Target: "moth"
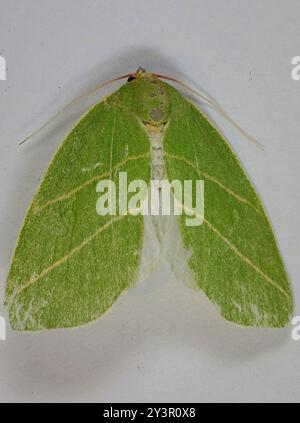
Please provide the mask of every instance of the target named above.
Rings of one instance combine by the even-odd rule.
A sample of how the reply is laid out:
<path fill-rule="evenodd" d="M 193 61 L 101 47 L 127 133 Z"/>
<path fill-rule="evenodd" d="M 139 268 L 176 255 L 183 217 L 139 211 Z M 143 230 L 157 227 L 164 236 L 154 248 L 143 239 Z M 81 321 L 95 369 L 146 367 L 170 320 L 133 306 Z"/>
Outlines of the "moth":
<path fill-rule="evenodd" d="M 165 80 L 174 79 L 150 73 L 140 68 L 135 73 L 127 75 L 128 81 L 116 91 L 88 111 L 66 137 L 53 159 L 32 202 L 21 230 L 8 276 L 5 302 L 8 307 L 11 326 L 16 330 L 35 330 L 73 327 L 85 324 L 99 318 L 127 288 L 136 281 L 140 269 L 144 235 L 145 218 L 141 215 L 122 214 L 98 216 L 95 207 L 97 198 L 96 185 L 105 177 L 117 182 L 121 172 L 127 172 L 128 181 L 142 180 L 149 184 L 154 174 L 169 180 L 203 180 L 205 188 L 205 211 L 202 225 L 185 226 L 184 216 L 177 216 L 184 250 L 189 251 L 187 264 L 195 284 L 220 310 L 221 315 L 229 321 L 246 326 L 281 327 L 287 324 L 293 309 L 293 300 L 288 278 L 270 223 L 262 204 L 236 156 L 224 139 L 200 110 Z"/>

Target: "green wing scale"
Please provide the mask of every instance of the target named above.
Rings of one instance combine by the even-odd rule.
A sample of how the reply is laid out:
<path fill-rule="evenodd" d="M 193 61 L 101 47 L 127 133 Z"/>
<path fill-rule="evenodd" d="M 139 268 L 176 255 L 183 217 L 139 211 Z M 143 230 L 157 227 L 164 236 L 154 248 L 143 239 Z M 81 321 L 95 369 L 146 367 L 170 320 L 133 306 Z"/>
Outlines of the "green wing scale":
<path fill-rule="evenodd" d="M 21 232 L 8 278 L 6 294 L 6 302 L 9 306 L 9 314 L 12 327 L 17 330 L 34 330 L 77 326 L 94 320 L 106 311 L 117 297 L 135 280 L 138 271 L 142 246 L 143 220 L 141 216 L 99 216 L 96 212 L 96 185 L 99 180 L 110 177 L 117 181 L 119 171 L 126 169 L 129 183 L 132 179 L 150 180 L 149 144 L 145 133 L 133 115 L 116 105 L 113 96 L 109 101 L 100 103 L 85 115 L 67 137 L 55 156 L 49 168 L 28 212 Z"/>
<path fill-rule="evenodd" d="M 185 248 L 193 252 L 188 265 L 197 284 L 210 300 L 219 306 L 223 317 L 233 322 L 244 325 L 279 327 L 286 325 L 293 308 L 291 291 L 286 273 L 275 240 L 270 224 L 259 199 L 235 155 L 222 137 L 211 124 L 208 119 L 174 89 L 169 88 L 172 105 L 168 126 L 164 138 L 164 151 L 167 175 L 170 180 L 204 179 L 205 203 L 204 222 L 200 227 L 187 227 L 181 218 L 181 232 Z"/>
<path fill-rule="evenodd" d="M 78 326 L 93 321 L 103 314 L 112 304 L 137 278 L 140 267 L 143 242 L 144 222 L 142 215 L 112 215 L 100 216 L 96 213 L 97 183 L 103 179 L 112 179 L 118 187 L 119 173 L 126 171 L 128 184 L 137 179 L 150 184 L 151 177 L 162 172 L 169 181 L 204 180 L 205 211 L 202 226 L 185 226 L 185 216 L 179 216 L 183 246 L 189 253 L 188 266 L 195 283 L 220 310 L 223 317 L 230 321 L 247 326 L 281 327 L 287 324 L 293 309 L 292 295 L 287 276 L 270 223 L 259 199 L 233 151 L 204 115 L 175 89 L 154 75 L 139 70 L 120 89 L 90 110 L 66 137 L 50 165 L 29 209 L 20 233 L 7 281 L 6 298 L 12 328 L 16 330 L 37 330 Z M 162 146 L 152 146 L 161 136 Z M 160 167 L 160 153 L 163 158 L 163 173 Z"/>

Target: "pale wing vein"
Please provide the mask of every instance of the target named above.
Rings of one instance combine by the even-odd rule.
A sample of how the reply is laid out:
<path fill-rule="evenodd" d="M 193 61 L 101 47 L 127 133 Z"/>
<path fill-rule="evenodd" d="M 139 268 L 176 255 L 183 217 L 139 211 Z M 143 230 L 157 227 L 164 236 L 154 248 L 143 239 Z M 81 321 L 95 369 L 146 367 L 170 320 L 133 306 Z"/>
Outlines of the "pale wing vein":
<path fill-rule="evenodd" d="M 110 154 L 110 160 L 109 175 L 110 179 L 112 179 L 113 165 L 113 157 L 114 141 L 115 127 L 116 121 L 116 117 L 114 117 L 114 121 L 112 129 L 111 143 Z"/>
<path fill-rule="evenodd" d="M 204 222 L 222 241 L 227 244 L 230 249 L 243 261 L 251 267 L 261 276 L 269 283 L 275 287 L 277 289 L 288 299 L 288 300 L 290 304 L 290 297 L 288 293 L 276 282 L 272 279 L 257 266 L 247 257 L 242 254 L 227 238 L 220 233 L 218 229 L 217 229 L 205 218 L 204 217 Z"/>
<path fill-rule="evenodd" d="M 51 205 L 56 203 L 70 198 L 78 192 L 87 186 L 88 186 L 94 182 L 99 180 L 105 177 L 109 177 L 111 173 L 111 170 L 95 176 L 86 181 L 82 184 L 63 194 L 55 198 L 49 200 L 40 206 L 35 204 L 34 203 L 33 210 L 36 214 L 37 213 Z M 149 152 L 141 155 L 127 157 L 126 159 L 118 163 L 113 167 L 113 171 L 114 171 L 131 161 L 138 160 L 149 157 L 150 153 Z"/>
<path fill-rule="evenodd" d="M 187 159 L 186 158 L 175 155 L 165 152 L 165 156 L 175 160 L 181 161 L 185 163 L 194 169 L 198 174 L 201 178 L 201 176 L 214 183 L 217 185 L 230 195 L 240 202 L 245 204 L 251 207 L 258 213 L 262 215 L 263 215 L 263 212 L 253 204 L 245 198 L 237 194 L 229 188 L 224 185 L 214 177 L 205 172 L 199 170 L 195 164 Z"/>
<path fill-rule="evenodd" d="M 15 291 L 14 295 L 18 295 L 27 288 L 37 282 L 51 271 L 64 263 L 77 253 L 83 248 L 87 245 L 93 240 L 101 233 L 111 226 L 114 223 L 120 220 L 125 218 L 127 216 L 118 216 L 112 219 L 105 224 L 100 226 L 94 233 L 83 240 L 75 247 L 65 255 L 44 269 L 38 274 L 31 278 L 23 284 L 20 288 Z"/>

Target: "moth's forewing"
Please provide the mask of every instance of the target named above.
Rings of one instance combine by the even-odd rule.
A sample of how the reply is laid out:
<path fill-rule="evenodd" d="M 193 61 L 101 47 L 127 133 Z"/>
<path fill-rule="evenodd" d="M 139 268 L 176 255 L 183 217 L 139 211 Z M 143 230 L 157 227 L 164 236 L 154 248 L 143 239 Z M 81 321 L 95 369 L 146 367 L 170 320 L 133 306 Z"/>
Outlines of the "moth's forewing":
<path fill-rule="evenodd" d="M 198 285 L 212 301 L 220 307 L 222 316 L 231 321 L 244 325 L 280 327 L 287 324 L 293 308 L 292 295 L 287 275 L 268 219 L 260 201 L 236 156 L 222 137 L 204 115 L 170 86 L 169 90 L 172 101 L 172 106 L 167 129 L 164 138 L 164 150 L 167 175 L 169 179 L 191 180 L 204 179 L 204 223 L 199 227 L 190 227 L 185 225 L 185 216 L 181 220 L 181 232 L 185 248 L 193 253 L 189 261 L 189 266 Z"/>
<path fill-rule="evenodd" d="M 145 132 L 133 113 L 125 107 L 130 100 L 125 85 L 121 90 L 97 105 L 84 116 L 66 138 L 49 167 L 27 215 L 20 234 L 8 278 L 6 296 L 11 326 L 17 330 L 33 330 L 77 326 L 94 320 L 106 311 L 117 297 L 135 280 L 138 271 L 142 247 L 143 229 L 143 216 L 99 216 L 96 212 L 96 203 L 99 195 L 96 191 L 96 186 L 100 179 L 110 178 L 118 184 L 118 173 L 126 170 L 128 183 L 134 179 L 150 180 L 150 160 L 149 143 Z"/>

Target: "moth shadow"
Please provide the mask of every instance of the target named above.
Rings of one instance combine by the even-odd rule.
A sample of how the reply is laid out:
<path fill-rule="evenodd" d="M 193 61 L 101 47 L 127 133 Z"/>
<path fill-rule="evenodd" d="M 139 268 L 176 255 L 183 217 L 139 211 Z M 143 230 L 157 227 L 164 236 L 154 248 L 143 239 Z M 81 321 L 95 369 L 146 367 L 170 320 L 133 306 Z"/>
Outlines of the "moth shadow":
<path fill-rule="evenodd" d="M 69 102 L 93 90 L 96 85 L 119 75 L 134 72 L 140 65 L 154 71 L 181 75 L 171 59 L 160 53 L 160 51 L 148 46 L 143 46 L 133 49 L 126 49 L 122 55 L 116 54 L 109 59 L 89 66 L 68 79 L 68 83 L 63 83 L 58 94 L 56 89 L 52 100 L 41 106 L 39 114 L 37 118 L 38 122 L 28 122 L 23 128 L 19 128 L 21 135 L 20 139 L 14 140 L 15 146 L 13 153 L 16 158 L 16 169 L 14 169 L 14 176 L 5 198 L 5 208 L 3 208 L 3 221 L 12 223 L 1 227 L 1 238 L 7 249 L 1 255 L 1 264 L 6 271 L 9 265 L 11 255 L 25 214 L 41 179 L 45 172 L 55 152 L 68 132 L 78 120 L 80 116 L 96 103 L 100 101 L 103 96 L 116 90 L 124 81 L 117 83 L 80 100 L 62 112 L 45 128 L 20 147 L 19 142 L 42 125 L 51 118 Z"/>
<path fill-rule="evenodd" d="M 104 97 L 110 93 L 114 92 L 118 87 L 126 82 L 126 79 L 114 83 L 98 90 L 97 86 L 109 80 L 124 74 L 135 72 L 139 67 L 143 67 L 148 71 L 155 73 L 159 73 L 174 77 L 186 83 L 191 83 L 205 94 L 208 95 L 203 87 L 201 87 L 189 78 L 187 74 L 181 70 L 173 59 L 152 46 L 138 46 L 133 49 L 126 49 L 123 54 L 116 54 L 112 56 L 107 60 L 102 60 L 95 64 L 82 70 L 74 76 L 68 76 L 68 83 L 62 83 L 59 93 L 56 92 L 52 100 L 46 104 L 41 106 L 39 119 L 44 118 L 43 124 L 54 116 L 57 112 L 61 111 L 60 115 L 55 118 L 41 133 L 36 135 L 32 140 L 27 142 L 27 149 L 35 148 L 36 144 L 41 142 L 60 127 L 70 129 L 70 123 L 75 123 L 77 119 L 93 105 L 100 101 Z M 22 129 L 27 130 L 28 125 L 32 126 L 32 121 Z M 71 101 L 73 103 L 64 110 L 63 110 Z M 34 126 L 32 131 L 36 130 L 38 126 Z M 189 97 L 189 92 L 184 93 Z M 182 89 L 178 85 L 177 89 Z M 169 80 L 168 83 L 173 84 Z"/>
<path fill-rule="evenodd" d="M 142 372 L 150 373 L 154 370 L 155 362 L 149 358 L 165 350 L 166 345 L 172 346 L 175 355 L 178 347 L 184 347 L 183 366 L 188 366 L 184 359 L 197 356 L 205 364 L 207 357 L 224 362 L 226 366 L 236 366 L 257 359 L 280 347 L 287 341 L 288 329 L 268 329 L 242 328 L 224 321 L 205 296 L 187 287 L 171 275 L 168 269 L 160 268 L 148 279 L 123 295 L 103 318 L 88 326 L 74 329 L 34 333 L 8 333 L 3 348 L 4 358 L 2 364 L 8 391 L 12 391 L 16 400 L 61 401 L 108 401 L 113 399 L 114 388 L 124 373 L 143 378 Z M 99 101 L 103 95 L 97 93 L 86 101 L 64 113 L 44 131 L 24 145 L 17 153 L 23 158 L 6 200 L 5 219 L 20 223 L 40 179 L 60 141 L 81 113 L 95 101 Z M 187 78 L 176 66 L 170 57 L 163 55 L 160 51 L 147 46 L 141 46 L 134 49 L 128 49 L 124 54 L 113 57 L 92 67 L 89 72 L 85 71 L 70 79 L 59 94 L 70 91 L 67 101 L 88 91 L 98 83 L 119 75 L 133 71 L 140 65 L 151 71 L 165 73 L 187 82 Z M 11 231 L 11 225 L 4 229 L 6 244 L 11 251 L 17 236 L 17 230 Z M 45 105 L 41 114 L 58 103 L 55 97 L 52 104 Z M 14 187 L 26 187 L 25 192 Z M 59 104 L 66 104 L 60 99 Z"/>

